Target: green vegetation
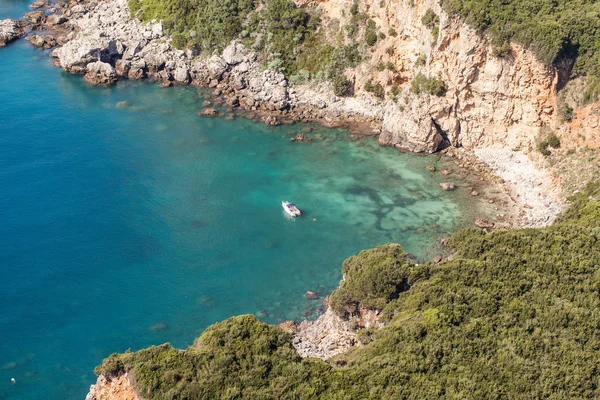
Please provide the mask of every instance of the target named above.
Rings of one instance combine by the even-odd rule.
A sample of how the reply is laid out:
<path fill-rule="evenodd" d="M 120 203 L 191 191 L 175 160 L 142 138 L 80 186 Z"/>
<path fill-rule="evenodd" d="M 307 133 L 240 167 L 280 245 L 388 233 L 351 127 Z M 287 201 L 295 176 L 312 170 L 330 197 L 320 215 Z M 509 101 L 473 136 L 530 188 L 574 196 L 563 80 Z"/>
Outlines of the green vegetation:
<path fill-rule="evenodd" d="M 132 15 L 136 15 L 143 21 L 148 22 L 154 19 L 163 19 L 166 30 L 172 35 L 174 45 L 181 48 L 188 46 L 198 46 L 205 50 L 222 49 L 235 37 L 242 31 L 243 23 L 250 12 L 254 10 L 257 4 L 252 0 L 129 0 L 129 5 Z"/>
<path fill-rule="evenodd" d="M 572 120 L 573 116 L 574 110 L 572 107 L 567 104 L 563 102 L 559 105 L 558 110 L 559 118 L 560 118 L 562 122 L 564 122 Z"/>
<path fill-rule="evenodd" d="M 371 250 L 361 251 L 358 256 L 353 256 L 344 261 L 342 270 L 344 278 L 339 288 L 332 293 L 330 303 L 332 310 L 341 316 L 349 316 L 358 314 L 359 308 L 375 310 L 381 310 L 400 293 L 408 289 L 409 285 L 410 270 L 412 265 L 399 244 L 389 244 Z"/>
<path fill-rule="evenodd" d="M 421 21 L 424 26 L 431 30 L 433 36 L 436 40 L 440 32 L 439 31 L 440 18 L 430 7 L 423 16 Z"/>
<path fill-rule="evenodd" d="M 135 352 L 109 356 L 95 372 L 111 376 L 127 371 L 141 395 L 148 399 L 363 399 L 367 398 L 450 399 L 531 399 L 600 398 L 600 387 L 597 369 L 600 345 L 600 267 L 600 180 L 571 198 L 572 205 L 554 224 L 546 228 L 499 231 L 488 234 L 476 229 L 463 230 L 452 236 L 448 244 L 454 249 L 453 257 L 438 264 L 412 264 L 399 246 L 391 244 L 365 251 L 344 261 L 345 280 L 332 296 L 332 306 L 337 313 L 346 316 L 355 314 L 360 307 L 382 310 L 381 318 L 388 323 L 380 330 L 362 329 L 358 337 L 364 345 L 326 362 L 299 358 L 291 345 L 291 337 L 278 328 L 261 323 L 251 316 L 235 317 L 208 328 L 193 346 L 182 352 L 165 345 Z"/>
<path fill-rule="evenodd" d="M 443 6 L 449 14 L 462 16 L 479 31 L 489 33 L 500 55 L 508 54 L 509 41 L 515 41 L 534 51 L 541 60 L 548 64 L 564 59 L 575 60 L 574 74 L 589 74 L 600 78 L 600 34 L 600 3 L 594 0 L 543 0 L 539 1 L 523 0 L 443 0 Z"/>
<path fill-rule="evenodd" d="M 545 156 L 552 155 L 548 147 L 556 148 L 560 148 L 560 141 L 554 132 L 548 132 L 543 139 L 537 141 L 537 150 Z"/>
<path fill-rule="evenodd" d="M 445 95 L 447 90 L 447 86 L 445 82 L 439 78 L 430 77 L 429 78 L 419 72 L 414 78 L 411 84 L 410 91 L 416 94 L 427 93 L 431 95 L 438 96 L 440 97 Z"/>
<path fill-rule="evenodd" d="M 266 61 L 279 61 L 281 71 L 290 74 L 296 71 L 294 65 L 298 51 L 306 36 L 318 27 L 318 18 L 310 15 L 302 9 L 296 7 L 292 0 L 269 0 L 259 12 L 251 14 L 246 28 L 252 33 L 246 38 L 246 44 L 255 50 L 264 52 Z"/>
<path fill-rule="evenodd" d="M 379 83 L 374 84 L 372 80 L 371 79 L 364 85 L 364 90 L 368 92 L 381 99 L 384 99 L 385 95 L 384 89 L 382 85 Z"/>
<path fill-rule="evenodd" d="M 365 41 L 368 46 L 374 46 L 377 42 L 378 41 L 377 28 L 375 22 L 372 20 L 368 20 L 368 21 L 365 33 Z"/>

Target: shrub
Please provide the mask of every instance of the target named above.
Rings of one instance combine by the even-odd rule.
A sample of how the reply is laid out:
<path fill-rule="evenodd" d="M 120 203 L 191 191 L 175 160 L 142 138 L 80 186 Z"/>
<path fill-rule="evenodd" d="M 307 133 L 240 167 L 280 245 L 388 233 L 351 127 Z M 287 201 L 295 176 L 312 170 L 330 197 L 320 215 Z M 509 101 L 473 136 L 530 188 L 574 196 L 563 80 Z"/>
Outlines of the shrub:
<path fill-rule="evenodd" d="M 425 92 L 432 95 L 440 97 L 445 95 L 447 91 L 447 86 L 445 82 L 439 78 L 428 78 L 424 75 L 422 73 L 418 73 L 414 78 L 411 84 L 411 92 L 418 94 Z"/>
<path fill-rule="evenodd" d="M 392 27 L 390 27 L 388 31 L 388 35 L 394 37 L 398 36 L 397 35 L 397 34 L 396 30 Z"/>
<path fill-rule="evenodd" d="M 554 132 L 550 132 L 552 133 L 549 133 L 546 139 L 546 142 L 547 140 L 549 146 L 556 149 L 560 147 L 560 141 L 559 139 Z"/>
<path fill-rule="evenodd" d="M 365 41 L 368 46 L 374 46 L 377 42 L 378 38 L 377 34 L 375 30 L 367 29 L 365 32 Z"/>
<path fill-rule="evenodd" d="M 423 25 L 432 31 L 432 35 L 436 38 L 438 37 L 440 20 L 438 16 L 430 7 L 423 16 L 421 21 Z"/>
<path fill-rule="evenodd" d="M 426 55 L 422 54 L 416 59 L 415 64 L 415 66 L 418 67 L 425 66 L 426 64 L 427 59 Z"/>
<path fill-rule="evenodd" d="M 562 122 L 571 121 L 573 117 L 574 109 L 567 104 L 563 102 L 564 103 L 561 103 L 558 109 L 558 111 L 559 117 Z"/>
<path fill-rule="evenodd" d="M 334 76 L 333 81 L 334 93 L 336 96 L 343 97 L 351 96 L 353 93 L 353 85 L 351 81 L 347 79 L 344 75 Z"/>
<path fill-rule="evenodd" d="M 551 154 L 550 150 L 548 150 L 548 141 L 544 139 L 537 142 L 536 148 L 542 155 L 546 156 L 550 156 Z"/>
<path fill-rule="evenodd" d="M 395 83 L 394 83 L 391 88 L 391 93 L 395 101 L 400 92 L 399 86 Z"/>
<path fill-rule="evenodd" d="M 384 90 L 383 86 L 379 83 L 373 84 L 372 79 L 370 79 L 365 85 L 364 89 L 368 92 L 381 99 L 384 99 Z"/>

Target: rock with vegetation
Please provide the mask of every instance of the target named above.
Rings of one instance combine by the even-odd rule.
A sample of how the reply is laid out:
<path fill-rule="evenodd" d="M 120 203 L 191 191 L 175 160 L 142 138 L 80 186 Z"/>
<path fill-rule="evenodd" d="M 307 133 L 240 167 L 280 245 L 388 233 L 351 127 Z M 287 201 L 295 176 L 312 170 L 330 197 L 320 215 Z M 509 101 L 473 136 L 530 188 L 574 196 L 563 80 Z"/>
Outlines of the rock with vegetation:
<path fill-rule="evenodd" d="M 595 398 L 600 396 L 596 370 L 600 339 L 596 332 L 600 322 L 600 299 L 598 295 L 598 262 L 600 255 L 600 182 L 595 182 L 571 198 L 571 207 L 552 225 L 544 228 L 498 231 L 487 234 L 481 230 L 467 229 L 454 234 L 448 243 L 454 250 L 453 256 L 438 262 L 419 265 L 409 262 L 399 245 L 385 245 L 350 258 L 344 265 L 346 280 L 335 295 L 338 309 L 346 318 L 362 305 L 381 310 L 380 319 L 386 326 L 363 328 L 354 336 L 362 344 L 326 361 L 300 357 L 294 348 L 292 335 L 279 328 L 261 323 L 252 316 L 235 317 L 209 327 L 195 343 L 186 350 L 176 350 L 168 344 L 139 351 L 110 355 L 95 371 L 99 377 L 92 393 L 100 393 L 114 382 L 135 389 L 136 396 L 147 399 L 180 398 L 208 399 L 221 398 L 336 398 L 353 399 L 376 398 Z M 96 400 L 113 400 L 117 397 L 95 397 Z"/>

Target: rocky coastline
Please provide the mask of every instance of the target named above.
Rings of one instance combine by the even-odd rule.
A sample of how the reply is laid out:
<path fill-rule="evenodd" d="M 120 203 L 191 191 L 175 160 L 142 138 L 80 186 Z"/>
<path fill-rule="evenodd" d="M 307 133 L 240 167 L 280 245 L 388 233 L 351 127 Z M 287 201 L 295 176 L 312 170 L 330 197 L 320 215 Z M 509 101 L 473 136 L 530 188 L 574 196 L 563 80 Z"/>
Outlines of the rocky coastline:
<path fill-rule="evenodd" d="M 82 75 L 85 81 L 93 85 L 111 84 L 120 79 L 149 79 L 165 86 L 189 84 L 210 88 L 213 95 L 230 107 L 242 110 L 269 125 L 314 121 L 325 125 L 346 127 L 356 134 L 377 135 L 380 145 L 393 146 L 400 150 L 426 154 L 441 151 L 448 162 L 479 180 L 490 180 L 496 187 L 500 200 L 489 199 L 509 206 L 515 213 L 514 218 L 490 222 L 480 221 L 481 229 L 547 226 L 564 207 L 557 185 L 548 172 L 539 166 L 540 157 L 532 159 L 523 151 L 531 142 L 533 127 L 522 139 L 516 135 L 516 128 L 485 137 L 482 126 L 495 130 L 484 110 L 481 116 L 482 124 L 477 126 L 475 111 L 468 115 L 468 124 L 461 126 L 456 115 L 452 115 L 435 100 L 427 96 L 418 97 L 406 113 L 388 102 L 382 102 L 368 95 L 346 98 L 334 96 L 329 83 L 295 85 L 290 83 L 282 73 L 265 69 L 258 56 L 244 47 L 240 41 L 234 41 L 219 55 L 206 55 L 174 48 L 159 21 L 143 24 L 131 18 L 126 0 L 95 0 L 76 2 L 48 7 L 44 4 L 23 17 L 28 22 L 7 20 L 0 21 L 0 47 L 30 32 L 26 39 L 34 46 L 45 49 L 53 49 L 50 54 L 55 63 L 67 72 Z M 289 322 L 281 326 L 294 335 L 294 345 L 301 356 L 328 359 L 358 343 L 355 327 L 327 310 L 318 319 L 297 324 Z M 119 399 L 138 399 L 137 395 L 126 375 L 113 378 L 100 376 L 88 395 L 86 400 Z M 546 97 L 558 78 L 554 73 L 540 70 L 538 76 L 546 76 L 541 89 L 536 89 L 539 98 Z M 468 77 L 455 85 L 454 95 L 458 104 L 461 90 L 468 92 L 472 79 Z M 364 316 L 359 326 L 369 327 L 378 324 L 376 315 Z M 448 28 L 463 32 L 463 36 L 475 42 L 470 32 L 448 20 Z M 530 118 L 531 126 L 539 126 L 542 117 L 532 117 L 521 103 L 525 119 Z M 547 114 L 542 118 L 549 118 L 549 104 L 540 104 Z M 506 87 L 493 87 L 495 91 L 507 91 Z M 209 108 L 205 108 L 205 115 L 215 114 Z M 497 140 L 503 133 L 508 137 L 505 141 Z M 472 99 L 464 102 L 473 108 Z M 477 190 L 471 188 L 470 192 L 478 196 Z M 473 134 L 464 133 L 468 126 Z M 448 47 L 452 39 L 446 38 Z"/>

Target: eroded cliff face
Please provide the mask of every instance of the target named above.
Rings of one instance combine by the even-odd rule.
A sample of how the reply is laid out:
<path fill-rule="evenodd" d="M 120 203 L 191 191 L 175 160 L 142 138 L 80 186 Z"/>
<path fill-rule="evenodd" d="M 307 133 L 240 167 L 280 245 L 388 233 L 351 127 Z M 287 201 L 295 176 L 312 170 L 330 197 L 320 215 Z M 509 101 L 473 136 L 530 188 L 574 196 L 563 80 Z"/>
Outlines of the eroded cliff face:
<path fill-rule="evenodd" d="M 84 400 L 143 400 L 137 393 L 134 387 L 129 380 L 127 372 L 116 377 L 106 377 L 102 375 L 99 376 L 95 385 L 91 385 L 90 390 Z"/>
<path fill-rule="evenodd" d="M 365 96 L 365 84 L 371 79 L 385 88 L 387 100 L 394 84 L 400 89 L 396 101 L 388 100 L 380 102 L 381 111 L 381 143 L 417 152 L 434 152 L 443 141 L 470 149 L 495 145 L 517 149 L 524 149 L 533 144 L 543 125 L 552 125 L 555 118 L 557 72 L 539 62 L 532 53 L 516 45 L 512 45 L 512 54 L 504 58 L 495 57 L 489 42 L 463 22 L 449 18 L 435 1 L 425 0 L 392 2 L 375 0 L 360 2 L 362 11 L 377 24 L 378 31 L 387 35 L 371 48 L 371 57 L 345 74 L 354 84 L 358 99 Z M 353 0 L 330 0 L 319 3 L 325 26 L 343 26 L 350 21 L 349 11 Z M 411 93 L 411 81 L 419 74 L 440 79 L 446 83 L 448 89 L 443 96 Z M 421 19 L 428 9 L 432 9 L 440 18 L 438 38 L 434 37 L 431 30 L 422 25 Z M 397 32 L 395 36 L 389 35 L 390 27 Z M 333 36 L 334 29 L 327 33 Z"/>

